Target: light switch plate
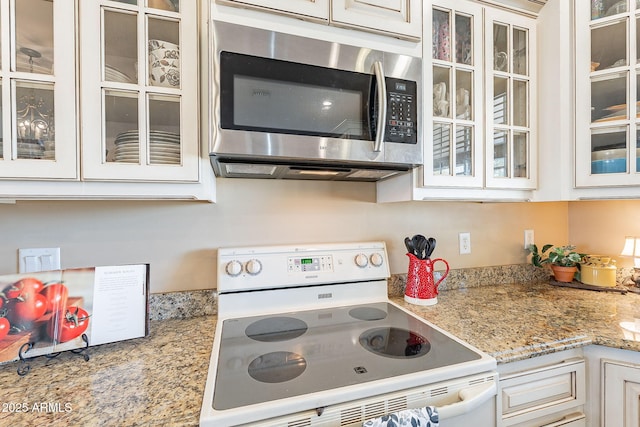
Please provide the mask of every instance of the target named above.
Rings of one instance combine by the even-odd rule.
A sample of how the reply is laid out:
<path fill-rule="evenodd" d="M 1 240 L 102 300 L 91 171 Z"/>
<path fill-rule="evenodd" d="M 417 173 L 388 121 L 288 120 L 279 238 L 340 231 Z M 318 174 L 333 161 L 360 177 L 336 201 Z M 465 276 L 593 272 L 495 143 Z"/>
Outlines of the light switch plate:
<path fill-rule="evenodd" d="M 60 253 L 60 248 L 28 248 L 26 249 L 19 249 L 19 273 L 26 273 L 42 271 L 59 270 L 61 269 Z"/>

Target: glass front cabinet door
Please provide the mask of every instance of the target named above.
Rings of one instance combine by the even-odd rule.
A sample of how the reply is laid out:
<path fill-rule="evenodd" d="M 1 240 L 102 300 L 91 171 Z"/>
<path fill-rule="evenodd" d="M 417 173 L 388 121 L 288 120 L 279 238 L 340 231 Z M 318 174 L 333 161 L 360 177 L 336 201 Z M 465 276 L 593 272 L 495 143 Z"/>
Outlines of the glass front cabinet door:
<path fill-rule="evenodd" d="M 576 187 L 640 185 L 640 0 L 591 0 L 591 9 L 576 7 L 576 40 L 582 41 L 576 44 L 576 142 L 575 153 Z"/>
<path fill-rule="evenodd" d="M 198 91 L 198 37 L 197 2 L 176 0 L 94 0 L 80 2 L 81 52 L 82 161 L 84 180 L 197 181 L 199 172 Z"/>
<path fill-rule="evenodd" d="M 0 7 L 0 178 L 19 179 L 25 178 L 42 179 L 78 179 L 76 130 L 75 37 L 74 23 L 75 9 L 73 0 L 2 0 Z"/>
<path fill-rule="evenodd" d="M 487 124 L 485 139 L 486 143 L 486 187 L 492 188 L 536 189 L 537 183 L 536 107 L 535 93 L 536 49 L 535 22 L 530 18 L 501 11 L 488 9 L 485 18 L 485 85 Z"/>
<path fill-rule="evenodd" d="M 425 102 L 424 109 L 426 115 L 425 126 L 426 141 L 425 152 L 424 185 L 429 186 L 444 186 L 481 188 L 483 184 L 483 113 L 482 94 L 483 90 L 482 47 L 482 7 L 468 2 L 453 2 L 445 0 L 432 1 L 431 18 L 426 24 L 431 26 L 431 44 L 430 61 L 425 60 L 426 99 L 432 92 L 433 103 Z M 425 49 L 425 57 L 429 53 Z"/>

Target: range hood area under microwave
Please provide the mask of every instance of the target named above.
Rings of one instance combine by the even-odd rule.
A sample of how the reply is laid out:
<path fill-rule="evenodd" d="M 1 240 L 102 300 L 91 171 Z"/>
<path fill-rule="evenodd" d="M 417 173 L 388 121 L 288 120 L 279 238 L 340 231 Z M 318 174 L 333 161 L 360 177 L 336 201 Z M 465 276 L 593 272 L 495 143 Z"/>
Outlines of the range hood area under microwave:
<path fill-rule="evenodd" d="M 421 109 L 420 101 L 422 62 L 419 58 L 259 29 L 213 20 L 213 100 L 213 140 L 210 158 L 215 174 L 220 177 L 376 181 L 407 172 L 422 164 Z"/>

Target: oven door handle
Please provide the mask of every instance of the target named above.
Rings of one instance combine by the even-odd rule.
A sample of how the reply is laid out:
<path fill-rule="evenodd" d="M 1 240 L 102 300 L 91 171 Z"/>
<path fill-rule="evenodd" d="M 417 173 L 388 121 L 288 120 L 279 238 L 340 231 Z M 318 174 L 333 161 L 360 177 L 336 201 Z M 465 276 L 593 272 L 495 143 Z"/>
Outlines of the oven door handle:
<path fill-rule="evenodd" d="M 458 396 L 461 400 L 455 403 L 443 406 L 437 408 L 439 417 L 440 420 L 447 419 L 466 414 L 471 412 L 497 394 L 497 386 L 495 381 L 492 382 L 467 388 L 459 391 Z"/>
<path fill-rule="evenodd" d="M 378 114 L 376 126 L 376 134 L 373 151 L 376 152 L 381 152 L 386 128 L 387 102 L 387 94 L 385 77 L 382 62 L 378 61 L 373 63 L 374 72 L 376 79 L 376 89 L 378 101 Z"/>

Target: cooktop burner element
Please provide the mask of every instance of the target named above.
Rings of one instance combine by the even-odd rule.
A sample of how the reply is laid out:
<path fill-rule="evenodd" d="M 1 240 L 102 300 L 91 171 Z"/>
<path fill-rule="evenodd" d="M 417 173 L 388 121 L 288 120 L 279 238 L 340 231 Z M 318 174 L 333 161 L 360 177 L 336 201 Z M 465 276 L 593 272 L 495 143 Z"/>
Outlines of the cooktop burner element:
<path fill-rule="evenodd" d="M 406 358 L 424 356 L 429 352 L 431 346 L 427 339 L 414 332 L 402 329 L 391 327 L 385 327 L 368 330 L 361 335 L 359 339 L 360 344 L 366 349 L 376 354 L 387 357 L 400 358 Z"/>
<path fill-rule="evenodd" d="M 246 328 L 245 332 L 248 337 L 257 341 L 264 342 L 272 342 L 285 341 L 299 337 L 307 331 L 307 324 L 302 320 L 291 317 L 273 317 L 259 320 L 251 324 Z"/>
<path fill-rule="evenodd" d="M 258 381 L 266 383 L 279 383 L 289 381 L 297 377 L 305 371 L 306 367 L 306 360 L 300 355 L 295 353 L 280 351 L 265 354 L 253 360 L 248 367 L 248 372 L 250 376 Z"/>
<path fill-rule="evenodd" d="M 371 321 L 380 320 L 384 319 L 388 314 L 382 310 L 370 307 L 358 307 L 349 311 L 349 315 L 358 320 Z"/>

